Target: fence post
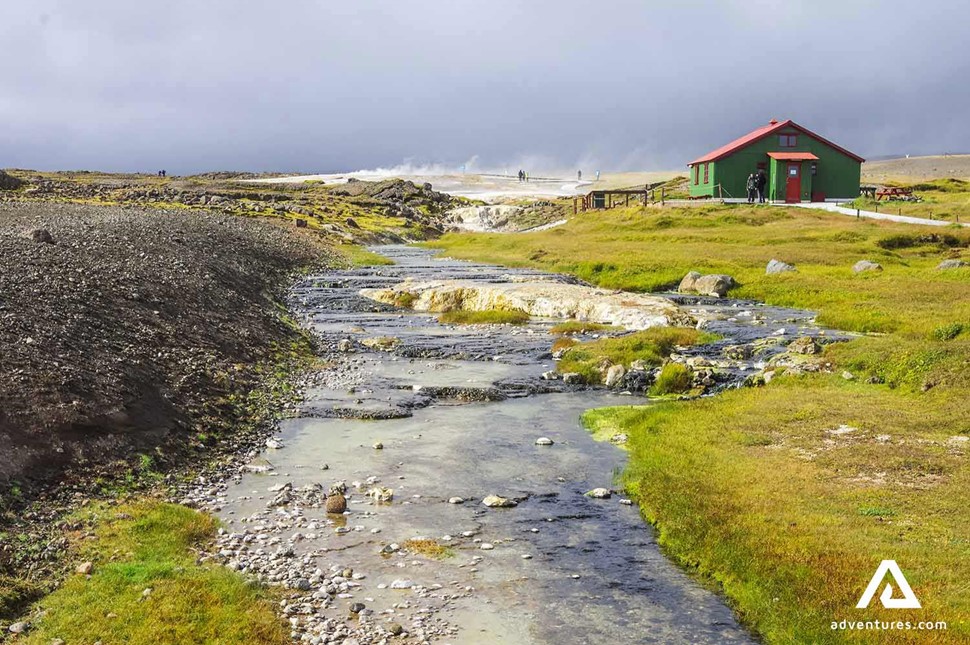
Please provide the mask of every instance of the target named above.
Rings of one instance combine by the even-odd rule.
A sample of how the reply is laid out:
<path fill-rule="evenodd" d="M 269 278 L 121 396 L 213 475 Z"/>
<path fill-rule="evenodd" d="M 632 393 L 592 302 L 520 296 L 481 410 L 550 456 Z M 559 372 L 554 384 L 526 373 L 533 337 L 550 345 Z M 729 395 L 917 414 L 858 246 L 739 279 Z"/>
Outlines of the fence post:
<path fill-rule="evenodd" d="M 661 190 L 661 205 L 664 206 L 665 204 L 665 188 L 662 187 Z"/>
<path fill-rule="evenodd" d="M 857 208 L 857 215 L 856 213 L 857 219 L 860 218 L 860 210 L 861 209 Z"/>

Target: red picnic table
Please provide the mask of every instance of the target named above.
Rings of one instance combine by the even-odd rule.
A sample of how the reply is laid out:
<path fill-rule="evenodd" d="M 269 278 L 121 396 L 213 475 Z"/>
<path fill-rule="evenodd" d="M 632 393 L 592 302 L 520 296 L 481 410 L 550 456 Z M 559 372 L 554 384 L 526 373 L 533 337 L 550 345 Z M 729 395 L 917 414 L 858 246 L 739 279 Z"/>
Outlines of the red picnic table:
<path fill-rule="evenodd" d="M 875 194 L 876 199 L 880 200 L 884 198 L 891 200 L 912 197 L 912 188 L 896 187 L 884 187 L 877 190 Z"/>

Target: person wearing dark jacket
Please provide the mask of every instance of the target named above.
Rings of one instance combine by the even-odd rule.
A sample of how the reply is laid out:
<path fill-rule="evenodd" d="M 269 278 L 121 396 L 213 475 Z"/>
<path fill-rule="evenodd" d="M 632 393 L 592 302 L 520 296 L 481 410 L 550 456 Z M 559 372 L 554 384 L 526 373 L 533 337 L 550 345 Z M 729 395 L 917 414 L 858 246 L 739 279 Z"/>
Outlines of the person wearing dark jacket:
<path fill-rule="evenodd" d="M 767 178 L 764 170 L 759 170 L 758 174 L 756 178 L 756 184 L 760 203 L 766 203 L 766 192 Z"/>
<path fill-rule="evenodd" d="M 754 173 L 751 173 L 747 179 L 746 186 L 747 196 L 747 200 L 749 204 L 754 203 L 756 197 L 757 189 L 757 181 Z"/>

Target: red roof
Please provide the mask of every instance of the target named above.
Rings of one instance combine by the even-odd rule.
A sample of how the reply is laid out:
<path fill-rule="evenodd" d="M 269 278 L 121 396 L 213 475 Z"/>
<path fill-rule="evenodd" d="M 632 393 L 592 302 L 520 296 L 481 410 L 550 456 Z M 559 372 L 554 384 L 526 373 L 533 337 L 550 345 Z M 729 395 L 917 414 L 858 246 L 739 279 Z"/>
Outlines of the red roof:
<path fill-rule="evenodd" d="M 814 154 L 810 152 L 767 152 L 768 156 L 774 159 L 781 160 L 799 161 L 810 160 L 818 160 L 819 158 Z"/>
<path fill-rule="evenodd" d="M 859 162 L 865 162 L 863 158 L 825 139 L 790 120 L 780 121 L 774 121 L 751 132 L 689 163 L 689 167 L 701 163 L 716 161 L 769 135 L 785 128 L 793 128 L 833 148 Z"/>

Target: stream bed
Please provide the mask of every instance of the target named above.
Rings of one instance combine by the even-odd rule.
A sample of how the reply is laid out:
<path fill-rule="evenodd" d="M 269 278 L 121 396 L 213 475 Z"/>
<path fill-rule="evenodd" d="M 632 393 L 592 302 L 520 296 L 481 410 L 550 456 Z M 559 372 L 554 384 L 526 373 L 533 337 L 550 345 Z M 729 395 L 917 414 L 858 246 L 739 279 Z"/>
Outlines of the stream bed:
<path fill-rule="evenodd" d="M 209 506 L 226 523 L 216 556 L 230 567 L 291 588 L 295 596 L 283 607 L 298 642 L 325 643 L 435 642 L 452 643 L 753 643 L 724 601 L 661 554 L 652 529 L 619 490 L 603 500 L 584 495 L 593 488 L 611 488 L 627 454 L 612 443 L 594 441 L 579 422 L 586 408 L 649 403 L 646 398 L 543 379 L 542 374 L 556 367 L 550 353 L 552 320 L 534 320 L 523 326 L 446 326 L 432 315 L 397 309 L 359 297 L 362 287 L 387 287 L 408 278 L 496 281 L 569 278 L 438 258 L 422 248 L 398 246 L 377 248 L 397 264 L 337 271 L 305 279 L 293 292 L 294 308 L 330 349 L 328 365 L 270 445 L 230 482 L 209 492 Z M 679 302 L 725 340 L 690 351 L 717 357 L 725 346 L 819 334 L 811 313 L 710 298 L 679 298 Z M 347 513 L 327 514 L 323 499 L 328 489 L 346 484 Z M 758 366 L 754 361 L 727 369 L 731 387 Z M 487 508 L 481 501 L 493 494 L 518 502 L 513 508 Z M 367 494 L 383 488 L 393 491 L 389 502 Z M 550 438 L 554 445 L 535 445 L 538 437 Z M 431 545 L 437 554 L 423 553 L 418 544 Z"/>

